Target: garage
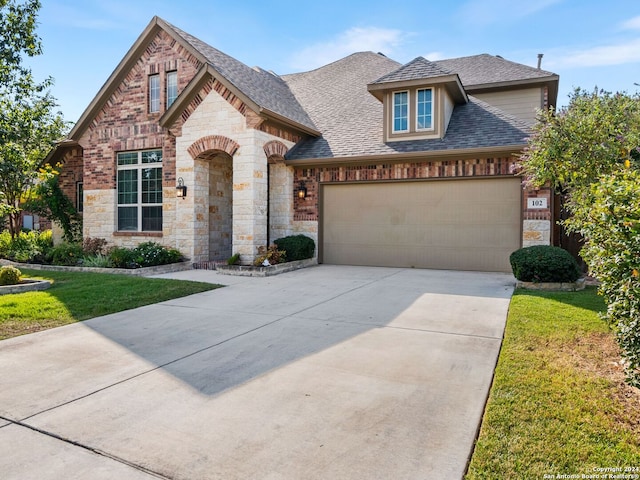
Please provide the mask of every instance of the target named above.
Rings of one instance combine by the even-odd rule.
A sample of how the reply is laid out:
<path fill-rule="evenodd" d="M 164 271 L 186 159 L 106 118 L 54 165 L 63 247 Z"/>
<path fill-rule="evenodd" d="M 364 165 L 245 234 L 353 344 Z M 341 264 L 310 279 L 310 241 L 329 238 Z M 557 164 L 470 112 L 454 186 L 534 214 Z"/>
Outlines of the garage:
<path fill-rule="evenodd" d="M 521 189 L 520 178 L 500 178 L 337 184 L 322 185 L 321 202 L 320 262 L 335 264 L 510 272 L 509 254 L 521 246 Z"/>

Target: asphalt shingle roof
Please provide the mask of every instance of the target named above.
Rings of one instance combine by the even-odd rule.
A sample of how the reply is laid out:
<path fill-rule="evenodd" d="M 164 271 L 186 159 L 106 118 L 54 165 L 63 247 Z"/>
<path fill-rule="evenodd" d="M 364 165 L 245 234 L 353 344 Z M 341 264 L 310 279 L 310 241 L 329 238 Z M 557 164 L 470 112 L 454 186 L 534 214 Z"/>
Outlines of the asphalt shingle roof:
<path fill-rule="evenodd" d="M 422 57 L 417 57 L 417 58 L 393 71 L 376 80 L 371 84 L 380 84 L 400 81 L 404 81 L 417 79 L 438 77 L 451 75 L 454 73 Z"/>
<path fill-rule="evenodd" d="M 318 130 L 307 113 L 294 96 L 285 82 L 279 76 L 263 70 L 249 67 L 243 63 L 209 45 L 195 37 L 170 24 L 165 22 L 179 36 L 203 56 L 211 66 L 223 76 L 239 90 L 259 106 L 312 129 Z"/>
<path fill-rule="evenodd" d="M 399 70 L 399 63 L 370 51 L 351 55 L 343 59 L 310 72 L 282 76 L 300 103 L 307 111 L 323 135 L 318 138 L 310 138 L 299 143 L 286 155 L 290 159 L 313 159 L 356 156 L 398 154 L 425 151 L 441 151 L 470 148 L 523 145 L 530 131 L 526 123 L 471 96 L 469 102 L 455 107 L 446 134 L 443 139 L 411 140 L 383 143 L 383 105 L 367 91 L 367 84 Z"/>
<path fill-rule="evenodd" d="M 482 54 L 478 55 L 435 61 L 434 63 L 444 69 L 452 71 L 458 74 L 464 87 L 469 87 L 491 83 L 504 82 L 509 82 L 539 78 L 543 78 L 555 75 L 554 73 L 532 67 L 507 60 L 501 57 L 487 54 Z"/>

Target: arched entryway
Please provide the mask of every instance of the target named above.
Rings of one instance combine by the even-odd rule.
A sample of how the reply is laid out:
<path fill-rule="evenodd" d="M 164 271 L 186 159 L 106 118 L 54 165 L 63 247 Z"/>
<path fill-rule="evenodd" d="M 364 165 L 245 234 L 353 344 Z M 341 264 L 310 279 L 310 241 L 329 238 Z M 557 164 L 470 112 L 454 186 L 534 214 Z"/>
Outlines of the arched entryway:
<path fill-rule="evenodd" d="M 190 146 L 188 150 L 195 162 L 199 163 L 199 168 L 196 168 L 202 178 L 196 180 L 196 184 L 200 185 L 201 191 L 193 193 L 205 203 L 204 214 L 200 220 L 208 224 L 206 231 L 208 235 L 208 261 L 225 261 L 233 254 L 233 155 L 239 147 L 237 143 L 227 137 L 219 136 L 208 136 L 200 139 Z"/>

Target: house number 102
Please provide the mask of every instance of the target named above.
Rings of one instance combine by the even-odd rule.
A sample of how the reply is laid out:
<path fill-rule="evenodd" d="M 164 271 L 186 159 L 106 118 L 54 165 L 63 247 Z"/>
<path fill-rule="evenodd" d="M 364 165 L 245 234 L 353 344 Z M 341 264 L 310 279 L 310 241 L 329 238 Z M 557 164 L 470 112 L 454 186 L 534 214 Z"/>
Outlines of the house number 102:
<path fill-rule="evenodd" d="M 547 199 L 545 198 L 528 198 L 527 201 L 527 207 L 530 209 L 543 209 L 547 208 Z"/>

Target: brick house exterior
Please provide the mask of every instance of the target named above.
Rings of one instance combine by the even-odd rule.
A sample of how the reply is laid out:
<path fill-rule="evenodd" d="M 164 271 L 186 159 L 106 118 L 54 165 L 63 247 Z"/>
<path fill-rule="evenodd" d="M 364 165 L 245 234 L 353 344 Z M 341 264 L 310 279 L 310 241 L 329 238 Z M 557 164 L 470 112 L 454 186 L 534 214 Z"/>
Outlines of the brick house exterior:
<path fill-rule="evenodd" d="M 535 108 L 546 108 L 556 101 L 558 76 L 486 54 L 432 63 L 420 57 L 405 66 L 374 52 L 357 53 L 314 71 L 283 76 L 249 67 L 155 16 L 80 118 L 67 139 L 58 145 L 50 159 L 64 164 L 60 179 L 63 192 L 83 205 L 84 236 L 104 238 L 112 245 L 132 246 L 149 239 L 178 249 L 194 262 L 222 261 L 238 252 L 243 263 L 251 263 L 258 248 L 286 235 L 302 233 L 316 239 L 319 262 L 332 258 L 328 232 L 335 227 L 323 216 L 324 206 L 334 194 L 331 185 L 379 185 L 383 197 L 388 185 L 406 182 L 428 190 L 432 180 L 514 179 L 518 152 L 524 147 Z M 545 190 L 523 191 L 517 200 L 517 234 L 517 246 L 551 242 L 551 192 Z M 427 97 L 419 104 L 408 104 L 406 118 L 428 120 L 428 127 L 396 132 L 397 98 Z M 177 182 L 187 187 L 185 197 L 177 197 Z M 528 198 L 546 200 L 533 203 Z"/>

